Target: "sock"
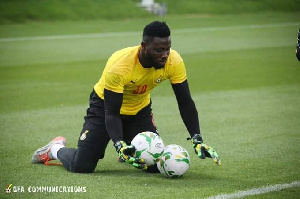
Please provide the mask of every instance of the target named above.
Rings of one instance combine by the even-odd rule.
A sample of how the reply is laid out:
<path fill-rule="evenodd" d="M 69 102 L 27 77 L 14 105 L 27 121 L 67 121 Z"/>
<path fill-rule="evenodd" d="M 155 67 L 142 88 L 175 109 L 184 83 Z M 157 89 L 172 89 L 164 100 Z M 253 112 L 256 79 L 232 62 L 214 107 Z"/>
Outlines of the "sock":
<path fill-rule="evenodd" d="M 51 146 L 51 152 L 53 160 L 54 159 L 59 159 L 57 157 L 57 153 L 60 149 L 66 147 L 64 145 L 58 144 L 53 144 L 52 148 Z"/>

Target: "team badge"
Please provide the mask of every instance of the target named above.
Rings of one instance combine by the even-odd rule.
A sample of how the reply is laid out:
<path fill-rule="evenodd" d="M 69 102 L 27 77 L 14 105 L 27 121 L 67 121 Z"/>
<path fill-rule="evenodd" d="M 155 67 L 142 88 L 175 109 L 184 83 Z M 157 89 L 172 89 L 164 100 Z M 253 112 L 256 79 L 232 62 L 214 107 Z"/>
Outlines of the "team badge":
<path fill-rule="evenodd" d="M 154 82 L 159 83 L 163 80 L 160 78 L 162 78 L 161 74 L 160 77 Z"/>
<path fill-rule="evenodd" d="M 80 137 L 80 141 L 81 139 L 82 141 L 86 139 L 86 134 L 90 131 L 86 130 L 85 131 Z"/>

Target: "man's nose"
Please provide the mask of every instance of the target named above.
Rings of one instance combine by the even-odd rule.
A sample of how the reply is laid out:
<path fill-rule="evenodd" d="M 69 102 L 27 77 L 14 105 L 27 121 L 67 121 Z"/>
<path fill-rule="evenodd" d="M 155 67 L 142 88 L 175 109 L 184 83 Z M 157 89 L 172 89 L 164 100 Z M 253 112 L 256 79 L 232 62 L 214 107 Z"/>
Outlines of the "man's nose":
<path fill-rule="evenodd" d="M 163 51 L 162 58 L 168 58 L 169 54 L 169 51 L 165 51 L 164 53 Z"/>

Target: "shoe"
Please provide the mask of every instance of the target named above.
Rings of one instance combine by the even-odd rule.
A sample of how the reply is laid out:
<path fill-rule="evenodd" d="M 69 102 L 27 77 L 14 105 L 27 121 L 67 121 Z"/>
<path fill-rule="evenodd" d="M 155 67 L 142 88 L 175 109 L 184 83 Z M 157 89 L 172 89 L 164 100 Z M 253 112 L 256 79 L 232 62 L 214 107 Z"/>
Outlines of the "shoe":
<path fill-rule="evenodd" d="M 55 144 L 60 144 L 64 146 L 66 146 L 66 139 L 63 137 L 56 137 L 50 142 L 46 145 L 36 150 L 33 155 L 32 158 L 31 162 L 34 163 L 44 163 L 45 165 L 49 165 L 48 161 L 49 161 L 53 160 L 51 152 L 51 147 Z"/>

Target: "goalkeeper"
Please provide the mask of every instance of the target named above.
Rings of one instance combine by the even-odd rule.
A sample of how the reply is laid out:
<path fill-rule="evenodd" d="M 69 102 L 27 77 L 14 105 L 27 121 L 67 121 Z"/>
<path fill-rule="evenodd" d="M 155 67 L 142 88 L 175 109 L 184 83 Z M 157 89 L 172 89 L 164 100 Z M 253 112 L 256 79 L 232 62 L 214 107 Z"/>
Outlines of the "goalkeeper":
<path fill-rule="evenodd" d="M 46 145 L 36 150 L 32 157 L 31 163 L 42 163 L 49 165 L 51 160 L 58 159 L 68 171 L 80 173 L 90 173 L 94 171 L 97 165 L 98 161 L 104 157 L 106 148 L 111 139 L 120 159 L 137 168 L 142 169 L 148 172 L 159 172 L 155 165 L 151 167 L 147 167 L 143 159 L 138 159 L 132 156 L 135 149 L 130 143 L 133 138 L 139 133 L 145 131 L 150 131 L 158 133 L 153 117 L 151 105 L 150 91 L 164 81 L 169 80 L 171 84 L 177 100 L 180 113 L 188 132 L 193 146 L 197 155 L 203 159 L 207 157 L 212 158 L 217 165 L 220 165 L 220 160 L 214 149 L 203 143 L 201 136 L 197 110 L 191 96 L 189 89 L 185 66 L 182 58 L 175 50 L 171 49 L 171 43 L 170 30 L 165 22 L 154 21 L 144 27 L 142 41 L 140 45 L 123 49 L 116 52 L 109 58 L 100 79 L 95 85 L 91 93 L 89 101 L 89 105 L 81 133 L 78 140 L 77 148 L 66 148 L 66 139 L 63 137 L 57 137 Z"/>

